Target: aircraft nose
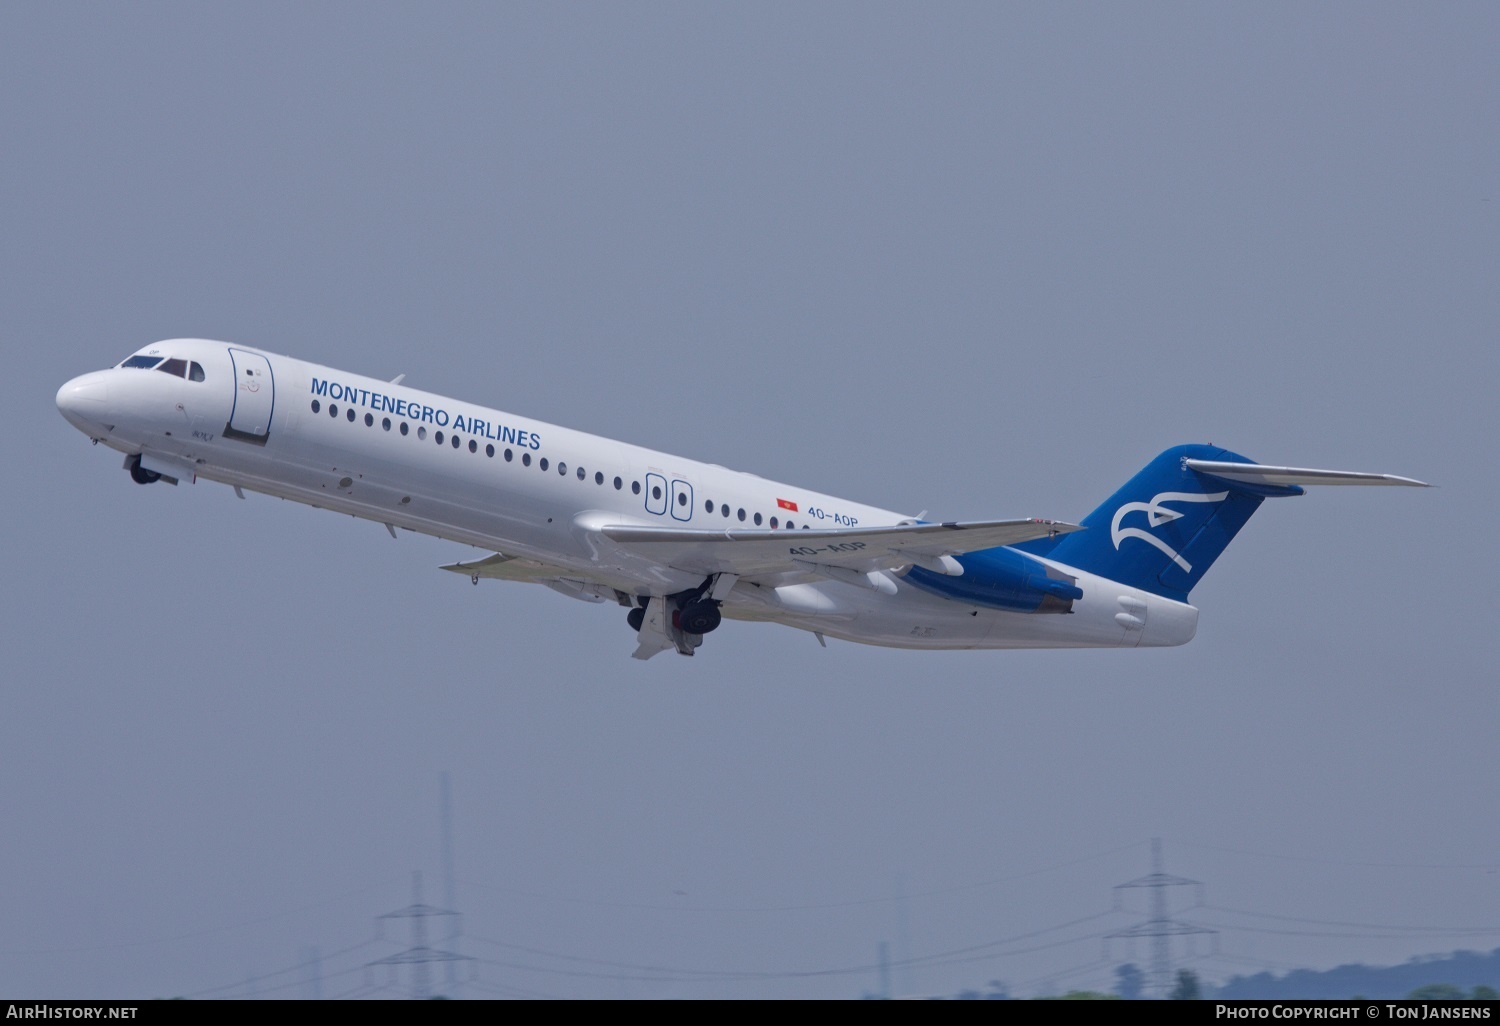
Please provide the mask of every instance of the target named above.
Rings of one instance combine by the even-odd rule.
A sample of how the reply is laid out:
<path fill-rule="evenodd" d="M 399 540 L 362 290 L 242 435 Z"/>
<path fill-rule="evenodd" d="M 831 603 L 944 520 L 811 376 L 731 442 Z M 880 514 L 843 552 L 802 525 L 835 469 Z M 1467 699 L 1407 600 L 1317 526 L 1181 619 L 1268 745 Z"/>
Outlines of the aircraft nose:
<path fill-rule="evenodd" d="M 64 417 L 82 430 L 88 430 L 88 425 L 101 424 L 108 398 L 108 387 L 98 374 L 94 373 L 81 376 L 69 381 L 60 388 L 56 397 L 57 406 Z"/>

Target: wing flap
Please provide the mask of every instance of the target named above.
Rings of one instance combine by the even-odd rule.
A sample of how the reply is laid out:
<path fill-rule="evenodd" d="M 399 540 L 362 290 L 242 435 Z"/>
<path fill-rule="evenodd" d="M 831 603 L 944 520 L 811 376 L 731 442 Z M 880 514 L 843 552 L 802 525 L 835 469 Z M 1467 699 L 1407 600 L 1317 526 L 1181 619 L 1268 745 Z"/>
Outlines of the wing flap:
<path fill-rule="evenodd" d="M 615 601 L 628 605 L 627 598 L 609 583 L 576 571 L 539 561 L 497 553 L 480 560 L 444 565 L 440 569 L 468 576 L 477 584 L 479 579 L 483 578 L 541 584 L 568 597 L 592 603 Z"/>
<path fill-rule="evenodd" d="M 925 560 L 942 566 L 943 557 L 1081 530 L 1077 525 L 1037 519 L 1020 520 L 908 525 L 868 528 L 800 530 L 698 530 L 632 525 L 606 525 L 599 529 L 602 535 L 628 551 L 679 570 L 705 574 L 732 573 L 744 576 L 805 572 L 807 563 L 859 572 L 893 569 Z"/>
<path fill-rule="evenodd" d="M 566 577 L 577 577 L 578 575 L 563 568 L 539 561 L 509 556 L 498 553 L 480 560 L 444 565 L 439 568 L 471 577 L 539 583 Z"/>

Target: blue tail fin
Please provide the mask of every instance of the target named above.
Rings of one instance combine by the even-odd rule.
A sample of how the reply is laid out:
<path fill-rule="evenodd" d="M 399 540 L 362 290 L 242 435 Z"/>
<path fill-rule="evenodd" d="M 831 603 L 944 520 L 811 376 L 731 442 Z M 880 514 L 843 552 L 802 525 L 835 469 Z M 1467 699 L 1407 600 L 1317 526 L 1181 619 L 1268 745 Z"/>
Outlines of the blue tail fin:
<path fill-rule="evenodd" d="M 1187 459 L 1253 464 L 1243 456 L 1209 445 L 1183 445 L 1164 451 L 1081 522 L 1087 530 L 1014 546 L 1019 549 L 1150 592 L 1183 601 L 1267 495 L 1301 495 L 1301 488 L 1242 484 L 1198 473 L 1183 466 Z"/>

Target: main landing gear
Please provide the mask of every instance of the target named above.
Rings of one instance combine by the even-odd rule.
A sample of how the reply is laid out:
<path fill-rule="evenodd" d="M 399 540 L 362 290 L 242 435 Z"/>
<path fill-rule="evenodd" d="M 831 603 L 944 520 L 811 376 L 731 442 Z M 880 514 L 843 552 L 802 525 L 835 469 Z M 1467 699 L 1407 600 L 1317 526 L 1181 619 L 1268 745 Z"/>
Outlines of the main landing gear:
<path fill-rule="evenodd" d="M 645 660 L 662 651 L 674 649 L 681 655 L 691 656 L 703 641 L 703 636 L 715 630 L 722 621 L 721 604 L 735 586 L 739 576 L 726 573 L 710 575 L 697 587 L 670 595 L 635 596 L 636 607 L 628 612 L 627 621 L 637 634 L 638 644 L 632 658 Z M 631 597 L 623 594 L 620 601 L 628 603 Z"/>
<path fill-rule="evenodd" d="M 678 614 L 677 623 L 683 631 L 692 634 L 705 635 L 713 631 L 720 625 L 722 618 L 718 602 L 711 599 L 697 599 L 684 606 Z"/>
<path fill-rule="evenodd" d="M 144 485 L 154 483 L 160 480 L 161 474 L 142 467 L 139 454 L 129 457 L 126 465 L 132 479 L 138 484 Z"/>
<path fill-rule="evenodd" d="M 667 605 L 672 611 L 672 627 L 687 634 L 706 635 L 719 627 L 722 621 L 721 603 L 709 595 L 716 578 L 710 577 L 696 588 L 664 597 Z M 627 621 L 632 629 L 639 633 L 644 623 L 650 596 L 637 597 L 638 606 L 631 609 L 627 615 Z"/>

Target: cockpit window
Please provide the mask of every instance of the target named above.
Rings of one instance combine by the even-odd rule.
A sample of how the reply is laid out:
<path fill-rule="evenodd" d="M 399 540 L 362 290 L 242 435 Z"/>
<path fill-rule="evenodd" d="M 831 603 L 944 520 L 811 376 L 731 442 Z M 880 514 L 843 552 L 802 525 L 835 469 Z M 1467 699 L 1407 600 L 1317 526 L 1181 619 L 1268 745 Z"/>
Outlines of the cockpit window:
<path fill-rule="evenodd" d="M 181 377 L 185 377 L 187 370 L 187 361 L 176 358 L 171 358 L 159 365 L 156 369 L 162 372 L 175 375 Z"/>
<path fill-rule="evenodd" d="M 155 366 L 163 359 L 159 356 L 136 355 L 123 362 L 120 366 L 123 368 L 150 368 Z"/>
<path fill-rule="evenodd" d="M 201 382 L 205 380 L 205 373 L 203 367 L 195 361 L 190 363 L 189 380 L 196 382 Z"/>

